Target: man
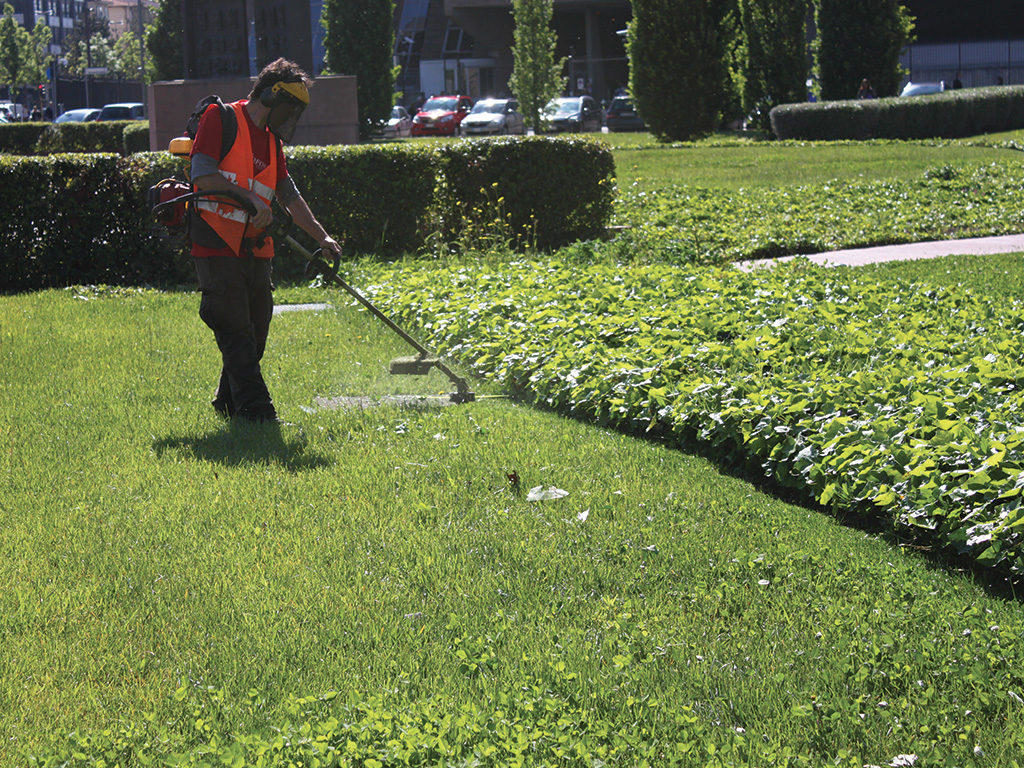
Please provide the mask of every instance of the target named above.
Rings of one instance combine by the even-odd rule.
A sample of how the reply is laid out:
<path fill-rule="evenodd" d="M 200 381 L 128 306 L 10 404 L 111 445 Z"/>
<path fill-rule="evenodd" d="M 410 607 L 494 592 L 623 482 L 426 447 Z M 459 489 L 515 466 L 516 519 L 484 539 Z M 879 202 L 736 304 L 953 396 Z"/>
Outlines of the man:
<path fill-rule="evenodd" d="M 313 237 L 328 254 L 340 254 L 340 245 L 320 225 L 288 174 L 281 143 L 290 141 L 299 117 L 309 101 L 308 88 L 313 81 L 297 64 L 280 58 L 263 68 L 247 99 L 222 106 L 211 104 L 202 115 L 191 152 L 192 185 L 200 192 L 228 192 L 241 197 L 255 209 L 254 215 L 231 203 L 228 198 L 202 200 L 195 205 L 199 212 L 190 223 L 190 235 L 201 293 L 200 317 L 213 331 L 222 356 L 222 371 L 213 406 L 221 416 L 257 422 L 277 421 L 277 414 L 260 369 L 273 309 L 271 261 L 274 255 L 273 242 L 263 231 L 272 223 L 271 201 L 275 198 L 289 212 L 295 223 Z"/>

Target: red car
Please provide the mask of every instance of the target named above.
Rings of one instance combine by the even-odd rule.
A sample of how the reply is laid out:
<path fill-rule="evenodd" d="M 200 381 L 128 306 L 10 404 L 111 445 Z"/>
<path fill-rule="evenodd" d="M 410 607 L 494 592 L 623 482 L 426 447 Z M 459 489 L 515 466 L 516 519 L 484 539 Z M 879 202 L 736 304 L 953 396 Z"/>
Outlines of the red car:
<path fill-rule="evenodd" d="M 411 136 L 448 136 L 455 135 L 462 121 L 472 108 L 472 100 L 465 96 L 457 95 L 448 96 L 434 96 L 425 102 L 413 119 Z"/>

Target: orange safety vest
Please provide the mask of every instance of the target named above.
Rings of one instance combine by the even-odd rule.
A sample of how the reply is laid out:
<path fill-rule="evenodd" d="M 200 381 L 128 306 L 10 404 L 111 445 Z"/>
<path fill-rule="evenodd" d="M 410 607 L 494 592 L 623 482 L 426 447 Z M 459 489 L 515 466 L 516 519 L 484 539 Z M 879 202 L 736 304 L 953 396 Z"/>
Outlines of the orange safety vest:
<path fill-rule="evenodd" d="M 233 144 L 228 153 L 218 165 L 219 172 L 234 184 L 253 192 L 269 206 L 274 198 L 277 173 L 277 156 L 276 147 L 272 141 L 268 167 L 254 176 L 253 152 L 244 102 L 235 102 L 226 106 L 234 109 L 239 127 Z M 231 249 L 236 255 L 247 255 L 242 252 L 243 240 L 249 240 L 255 258 L 269 259 L 273 257 L 273 240 L 268 236 L 261 238 L 263 230 L 257 230 L 248 223 L 249 217 L 246 211 L 233 205 L 212 200 L 200 200 L 196 204 L 201 217 Z"/>

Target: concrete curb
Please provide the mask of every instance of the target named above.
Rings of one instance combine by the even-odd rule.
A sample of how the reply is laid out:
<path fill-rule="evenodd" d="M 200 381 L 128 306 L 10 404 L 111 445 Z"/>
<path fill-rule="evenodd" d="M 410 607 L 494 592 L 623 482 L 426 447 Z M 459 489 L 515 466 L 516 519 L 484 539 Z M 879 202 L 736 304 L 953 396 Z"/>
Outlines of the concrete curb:
<path fill-rule="evenodd" d="M 1002 236 L 927 242 L 841 250 L 803 256 L 793 256 L 737 262 L 736 267 L 746 271 L 800 258 L 825 266 L 858 266 L 893 261 L 905 261 L 934 258 L 953 255 L 982 255 L 1013 252 L 1024 252 L 1024 233 Z"/>

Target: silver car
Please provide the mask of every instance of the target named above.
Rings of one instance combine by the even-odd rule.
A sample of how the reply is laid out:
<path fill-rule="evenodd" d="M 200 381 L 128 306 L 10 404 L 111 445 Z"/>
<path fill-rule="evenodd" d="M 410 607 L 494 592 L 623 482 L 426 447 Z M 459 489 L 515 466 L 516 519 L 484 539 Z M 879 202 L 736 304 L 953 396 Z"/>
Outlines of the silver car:
<path fill-rule="evenodd" d="M 459 131 L 462 136 L 525 134 L 525 129 L 523 117 L 518 110 L 518 102 L 513 99 L 483 99 L 478 101 L 469 114 L 465 117 L 460 126 Z"/>

